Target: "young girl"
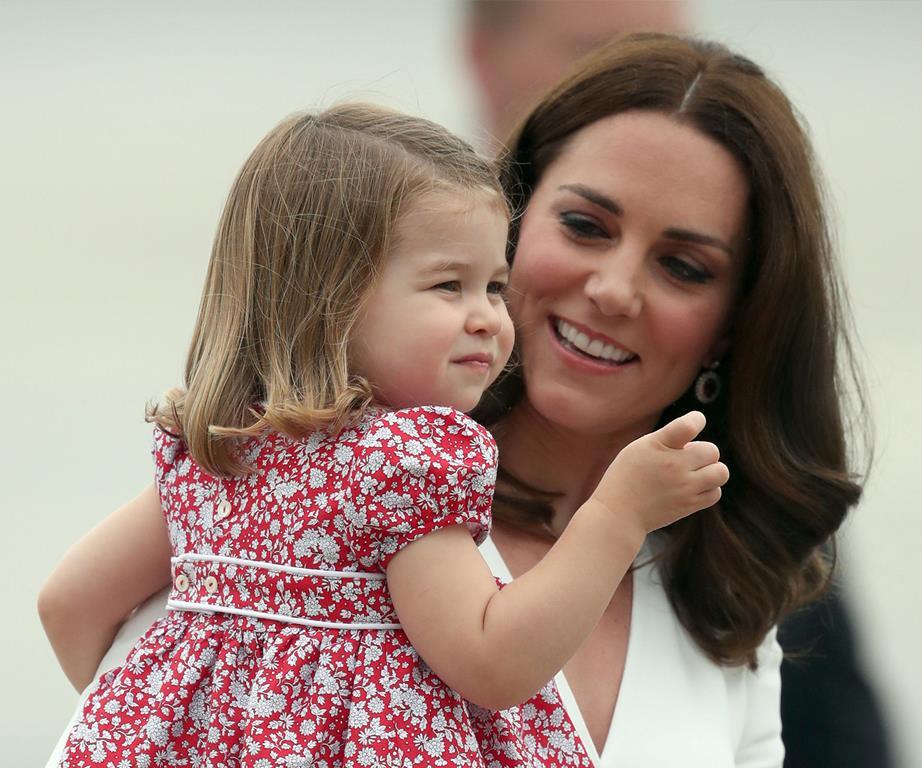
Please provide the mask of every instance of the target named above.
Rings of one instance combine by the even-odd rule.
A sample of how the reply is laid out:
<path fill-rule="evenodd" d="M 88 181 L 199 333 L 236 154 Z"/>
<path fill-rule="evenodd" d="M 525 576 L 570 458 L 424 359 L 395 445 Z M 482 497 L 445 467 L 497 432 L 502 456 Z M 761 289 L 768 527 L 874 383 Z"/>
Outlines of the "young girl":
<path fill-rule="evenodd" d="M 575 740 L 554 738 L 564 713 L 551 679 L 592 629 L 649 532 L 716 501 L 728 474 L 712 444 L 691 442 L 703 425 L 702 415 L 691 413 L 626 447 L 544 560 L 500 592 L 476 547 L 488 533 L 497 448 L 488 432 L 465 416 L 507 362 L 514 336 L 505 305 L 507 209 L 494 173 L 469 147 L 433 123 L 366 106 L 349 105 L 286 120 L 260 143 L 234 182 L 216 237 L 182 389 L 153 410 L 155 483 L 73 547 L 39 597 L 42 618 L 63 667 L 76 686 L 87 683 L 127 611 L 171 579 L 170 612 L 142 637 L 124 664 L 100 677 L 65 745 L 61 766 L 244 766 L 589 765 L 587 755 Z M 546 719 L 545 743 L 525 738 L 517 725 L 524 718 Z M 541 706 L 515 707 L 542 688 Z"/>

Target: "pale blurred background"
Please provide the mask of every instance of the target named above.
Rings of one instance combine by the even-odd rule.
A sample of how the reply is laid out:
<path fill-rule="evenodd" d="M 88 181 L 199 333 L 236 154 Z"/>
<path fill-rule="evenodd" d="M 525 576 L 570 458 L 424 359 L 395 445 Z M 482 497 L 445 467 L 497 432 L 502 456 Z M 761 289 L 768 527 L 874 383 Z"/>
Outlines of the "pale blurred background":
<path fill-rule="evenodd" d="M 0 705 L 0 766 L 42 766 L 77 701 L 45 641 L 34 607 L 37 590 L 62 553 L 83 532 L 150 481 L 149 428 L 142 420 L 144 402 L 179 381 L 216 220 L 229 184 L 247 153 L 272 125 L 288 112 L 348 98 L 371 99 L 438 120 L 483 146 L 490 145 L 465 59 L 462 37 L 463 6 L 452 0 L 338 0 L 334 2 L 85 2 L 3 0 L 0 10 L 0 197 L 2 252 L 3 397 L 8 438 L 1 447 L 8 543 L 2 595 L 8 611 L 1 636 L 4 689 Z M 847 596 L 856 616 L 864 658 L 878 687 L 901 766 L 922 766 L 922 578 L 922 521 L 918 462 L 922 415 L 918 390 L 922 375 L 922 251 L 918 227 L 922 208 L 922 2 L 757 2 L 698 0 L 689 13 L 690 26 L 752 57 L 778 78 L 810 124 L 835 205 L 839 238 L 871 391 L 877 436 L 876 464 L 862 505 L 847 527 L 843 557 Z"/>

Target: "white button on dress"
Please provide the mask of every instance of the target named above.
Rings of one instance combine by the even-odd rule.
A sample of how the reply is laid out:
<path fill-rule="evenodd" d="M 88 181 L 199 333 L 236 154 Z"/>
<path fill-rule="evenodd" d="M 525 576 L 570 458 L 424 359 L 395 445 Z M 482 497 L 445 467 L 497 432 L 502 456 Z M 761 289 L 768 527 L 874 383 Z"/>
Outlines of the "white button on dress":
<path fill-rule="evenodd" d="M 232 506 L 228 500 L 223 500 L 218 504 L 214 519 L 215 522 L 220 522 L 227 518 L 231 514 Z"/>

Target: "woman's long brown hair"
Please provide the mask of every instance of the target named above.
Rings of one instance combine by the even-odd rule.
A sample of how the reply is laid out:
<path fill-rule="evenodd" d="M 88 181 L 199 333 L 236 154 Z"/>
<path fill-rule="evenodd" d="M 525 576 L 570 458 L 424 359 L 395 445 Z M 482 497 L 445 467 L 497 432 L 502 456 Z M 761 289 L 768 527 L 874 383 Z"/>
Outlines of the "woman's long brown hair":
<path fill-rule="evenodd" d="M 720 398 L 705 409 L 710 424 L 704 438 L 717 442 L 732 474 L 720 504 L 669 527 L 660 559 L 666 590 L 679 619 L 704 651 L 719 664 L 755 663 L 755 651 L 769 630 L 787 612 L 820 593 L 828 581 L 829 564 L 819 553 L 862 491 L 850 469 L 845 435 L 850 428 L 867 435 L 863 390 L 848 341 L 847 317 L 830 240 L 817 171 L 806 133 L 786 96 L 755 64 L 717 44 L 645 32 L 616 40 L 588 57 L 571 76 L 543 98 L 513 136 L 501 175 L 514 210 L 521 214 L 546 168 L 567 149 L 568 140 L 580 129 L 604 117 L 635 109 L 667 114 L 725 147 L 744 168 L 751 190 L 747 264 L 732 329 L 732 346 L 720 369 L 724 386 Z M 512 478 L 498 486 L 495 517 L 519 524 L 525 519 L 540 523 L 549 519 L 554 489 L 534 489 Z M 523 394 L 521 376 L 514 368 L 484 399 L 476 415 L 488 424 L 498 422 Z M 663 414 L 663 421 L 700 406 L 690 391 Z M 856 422 L 845 424 L 844 399 L 855 404 Z M 513 225 L 509 254 L 514 259 L 517 233 Z"/>

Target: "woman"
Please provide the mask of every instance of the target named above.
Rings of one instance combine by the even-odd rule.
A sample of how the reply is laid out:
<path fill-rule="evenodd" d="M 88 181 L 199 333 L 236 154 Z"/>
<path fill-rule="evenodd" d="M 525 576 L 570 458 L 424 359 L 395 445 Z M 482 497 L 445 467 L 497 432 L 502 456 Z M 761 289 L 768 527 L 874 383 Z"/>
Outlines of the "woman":
<path fill-rule="evenodd" d="M 718 46 L 659 35 L 636 35 L 600 49 L 539 103 L 510 144 L 503 179 L 520 216 L 512 234 L 510 307 L 518 328 L 519 363 L 481 404 L 478 415 L 493 428 L 500 446 L 502 473 L 497 492 L 492 539 L 482 551 L 498 577 L 510 579 L 538 562 L 622 446 L 672 415 L 696 407 L 709 415 L 708 438 L 718 443 L 732 474 L 721 503 L 652 538 L 631 577 L 625 579 L 595 630 L 557 678 L 571 722 L 553 722 L 534 738 L 559 750 L 586 751 L 599 766 L 781 766 L 783 753 L 778 712 L 780 655 L 772 631 L 780 617 L 823 587 L 828 571 L 816 548 L 834 532 L 861 491 L 848 474 L 835 354 L 843 341 L 834 270 L 809 146 L 788 101 L 756 66 Z"/>
<path fill-rule="evenodd" d="M 778 715 L 778 653 L 771 629 L 786 612 L 819 592 L 828 570 L 816 547 L 834 532 L 861 491 L 848 472 L 836 349 L 845 349 L 835 271 L 810 146 L 788 100 L 757 66 L 717 45 L 659 35 L 633 35 L 597 51 L 535 107 L 509 145 L 504 184 L 522 215 L 511 238 L 511 302 L 521 363 L 481 406 L 480 417 L 494 426 L 505 478 L 498 488 L 492 540 L 513 576 L 536 563 L 621 446 L 676 413 L 702 406 L 732 476 L 720 504 L 669 528 L 649 543 L 656 567 L 640 568 L 623 583 L 598 627 L 564 670 L 591 742 L 601 753 L 602 765 L 781 765 L 782 753 Z"/>

